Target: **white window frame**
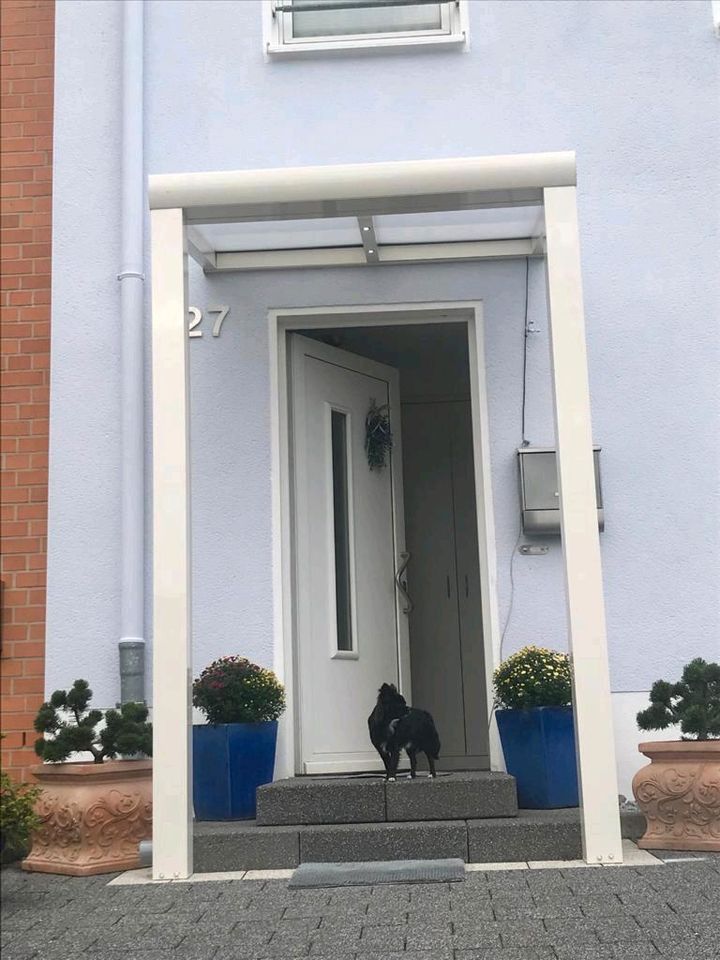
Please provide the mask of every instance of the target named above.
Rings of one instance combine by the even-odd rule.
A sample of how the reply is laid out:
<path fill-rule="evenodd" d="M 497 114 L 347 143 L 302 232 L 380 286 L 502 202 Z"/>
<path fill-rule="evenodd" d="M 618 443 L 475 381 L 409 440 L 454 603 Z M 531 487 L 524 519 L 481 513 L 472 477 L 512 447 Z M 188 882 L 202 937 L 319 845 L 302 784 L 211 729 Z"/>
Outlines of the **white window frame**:
<path fill-rule="evenodd" d="M 328 52 L 380 49 L 390 47 L 421 47 L 436 48 L 459 47 L 468 49 L 468 0 L 437 0 L 445 5 L 442 11 L 442 30 L 432 30 L 349 35 L 306 38 L 293 38 L 291 28 L 291 13 L 275 11 L 277 4 L 289 0 L 263 0 L 263 42 L 266 55 L 270 58 Z"/>

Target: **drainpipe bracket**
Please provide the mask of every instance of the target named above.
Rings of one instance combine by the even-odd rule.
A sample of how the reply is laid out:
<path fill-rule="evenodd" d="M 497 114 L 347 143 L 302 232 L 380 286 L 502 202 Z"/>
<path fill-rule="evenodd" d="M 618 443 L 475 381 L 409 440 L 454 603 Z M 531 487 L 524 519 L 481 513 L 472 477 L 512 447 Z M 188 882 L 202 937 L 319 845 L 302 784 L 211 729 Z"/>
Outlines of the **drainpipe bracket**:
<path fill-rule="evenodd" d="M 117 276 L 117 280 L 121 281 L 128 278 L 136 278 L 145 281 L 145 275 L 144 273 L 132 270 L 126 270 L 118 273 Z"/>

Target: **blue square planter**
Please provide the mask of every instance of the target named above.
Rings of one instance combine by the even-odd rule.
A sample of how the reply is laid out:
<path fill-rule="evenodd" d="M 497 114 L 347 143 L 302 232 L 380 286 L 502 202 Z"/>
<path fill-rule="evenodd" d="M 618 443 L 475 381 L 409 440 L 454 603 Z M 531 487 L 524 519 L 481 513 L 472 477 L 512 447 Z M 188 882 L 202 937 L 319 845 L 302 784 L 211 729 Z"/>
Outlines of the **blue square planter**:
<path fill-rule="evenodd" d="M 519 807 L 526 809 L 547 809 L 567 807 L 577 807 L 579 803 L 573 713 L 572 707 L 536 707 L 523 710 L 517 709 L 496 710 L 496 717 L 507 770 L 516 779 Z"/>
<path fill-rule="evenodd" d="M 193 725 L 193 801 L 196 820 L 228 820 L 251 819 L 256 816 L 256 791 L 258 786 L 273 781 L 277 734 L 277 721 L 211 725 Z"/>

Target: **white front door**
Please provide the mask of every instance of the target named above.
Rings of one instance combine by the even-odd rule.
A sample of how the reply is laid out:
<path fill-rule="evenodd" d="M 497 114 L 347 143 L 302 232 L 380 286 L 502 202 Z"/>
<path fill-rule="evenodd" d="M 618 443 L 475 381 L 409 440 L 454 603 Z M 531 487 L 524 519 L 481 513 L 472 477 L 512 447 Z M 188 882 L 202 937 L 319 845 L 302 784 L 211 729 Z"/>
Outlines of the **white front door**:
<path fill-rule="evenodd" d="M 384 682 L 395 683 L 409 696 L 410 685 L 406 614 L 394 580 L 404 547 L 398 374 L 395 369 L 299 335 L 291 335 L 292 380 L 291 412 L 294 479 L 296 635 L 299 689 L 300 772 L 308 773 L 350 772 L 383 769 L 368 737 L 367 718 L 375 703 L 378 687 Z M 366 448 L 366 418 L 372 403 L 387 408 L 394 443 L 385 467 L 370 469 Z"/>

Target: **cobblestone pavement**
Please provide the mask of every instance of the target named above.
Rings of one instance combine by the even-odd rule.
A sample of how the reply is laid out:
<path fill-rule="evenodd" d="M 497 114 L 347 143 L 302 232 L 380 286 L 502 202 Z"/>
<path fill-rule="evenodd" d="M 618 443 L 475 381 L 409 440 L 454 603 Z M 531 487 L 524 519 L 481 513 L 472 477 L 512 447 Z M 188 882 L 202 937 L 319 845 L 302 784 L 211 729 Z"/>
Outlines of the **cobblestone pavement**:
<path fill-rule="evenodd" d="M 715 960 L 720 957 L 720 858 L 656 866 L 473 872 L 462 883 L 378 886 L 346 889 L 288 890 L 287 881 L 237 881 L 181 883 L 172 885 L 108 886 L 108 877 L 80 879 L 27 874 L 14 867 L 2 870 L 2 960 L 292 960 L 306 956 L 314 960 L 587 960 L 643 960 L 660 957 L 675 960 Z"/>

